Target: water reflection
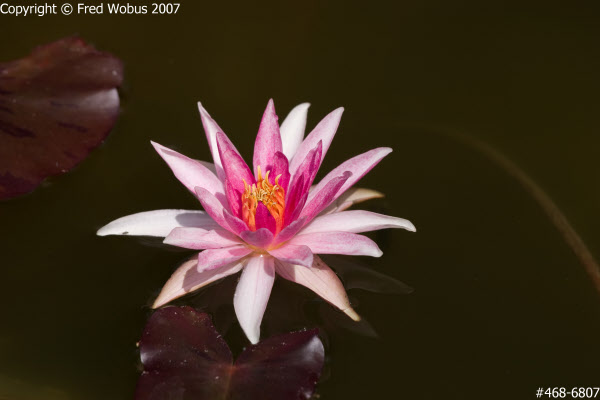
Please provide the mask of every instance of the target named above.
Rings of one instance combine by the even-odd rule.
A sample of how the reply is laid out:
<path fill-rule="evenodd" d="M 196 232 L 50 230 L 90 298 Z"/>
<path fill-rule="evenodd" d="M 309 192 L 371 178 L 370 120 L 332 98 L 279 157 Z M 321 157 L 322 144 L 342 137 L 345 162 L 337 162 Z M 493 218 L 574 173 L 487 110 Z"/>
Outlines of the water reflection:
<path fill-rule="evenodd" d="M 322 339 L 327 340 L 328 333 L 342 331 L 373 338 L 378 336 L 376 330 L 368 321 L 369 317 L 368 313 L 362 313 L 360 322 L 354 321 L 342 312 L 326 302 L 308 289 L 284 279 L 276 279 L 262 324 L 266 336 L 285 332 L 291 329 L 301 329 L 308 326 L 317 326 L 322 328 Z M 234 275 L 213 283 L 190 295 L 171 303 L 177 305 L 190 305 L 213 315 L 218 330 L 226 336 L 237 338 L 241 332 L 237 324 L 232 304 L 232 298 L 239 276 Z M 403 295 L 411 293 L 413 289 L 407 285 L 383 273 L 376 271 L 370 266 L 353 257 L 335 256 L 323 256 L 329 266 L 339 275 L 348 290 L 365 290 L 373 293 Z M 359 306 L 357 296 L 350 295 L 352 306 Z M 193 264 L 194 258 L 184 262 Z M 193 285 L 188 285 L 189 291 L 193 291 Z"/>

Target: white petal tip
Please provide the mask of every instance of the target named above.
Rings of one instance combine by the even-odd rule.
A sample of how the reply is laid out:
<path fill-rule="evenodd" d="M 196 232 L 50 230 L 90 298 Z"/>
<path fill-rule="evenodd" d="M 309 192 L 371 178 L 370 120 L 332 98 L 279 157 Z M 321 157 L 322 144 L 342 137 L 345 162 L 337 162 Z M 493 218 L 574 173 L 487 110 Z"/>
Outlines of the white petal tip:
<path fill-rule="evenodd" d="M 402 218 L 397 218 L 396 224 L 393 227 L 398 228 L 406 230 L 412 232 L 416 232 L 416 228 L 412 222 Z"/>
<path fill-rule="evenodd" d="M 247 332 L 245 329 L 244 332 L 246 335 L 248 339 L 253 345 L 258 343 L 260 339 L 260 333 L 259 331 L 255 332 Z"/>
<path fill-rule="evenodd" d="M 197 105 L 200 113 L 203 119 L 206 116 L 210 117 L 208 113 L 204 107 L 203 106 L 201 102 L 198 102 Z"/>
<path fill-rule="evenodd" d="M 99 229 L 96 233 L 96 235 L 102 237 L 112 235 L 127 235 L 128 233 L 127 231 L 119 232 L 118 233 L 112 225 L 111 227 L 112 223 L 110 223 Z"/>
<path fill-rule="evenodd" d="M 353 320 L 357 322 L 361 320 L 361 317 L 350 307 L 342 311 L 347 315 Z"/>
<path fill-rule="evenodd" d="M 156 309 L 162 306 L 163 305 L 162 303 L 158 301 L 158 299 L 152 304 L 151 308 L 154 309 Z"/>
<path fill-rule="evenodd" d="M 153 310 L 164 306 L 176 299 L 183 296 L 183 295 L 187 293 L 180 293 L 175 295 L 174 296 L 172 292 L 165 292 L 164 288 L 163 288 L 153 303 L 151 307 Z"/>
<path fill-rule="evenodd" d="M 151 307 L 152 309 L 156 309 L 168 303 L 170 300 L 165 297 L 161 290 L 161 292 L 155 300 Z"/>

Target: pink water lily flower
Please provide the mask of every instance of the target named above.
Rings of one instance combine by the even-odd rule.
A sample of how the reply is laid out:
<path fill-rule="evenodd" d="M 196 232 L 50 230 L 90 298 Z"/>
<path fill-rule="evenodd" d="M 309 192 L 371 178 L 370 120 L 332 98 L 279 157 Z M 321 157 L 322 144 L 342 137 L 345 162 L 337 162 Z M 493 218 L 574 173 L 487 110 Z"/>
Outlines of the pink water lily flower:
<path fill-rule="evenodd" d="M 388 228 L 401 228 L 414 231 L 414 226 L 408 220 L 359 210 L 345 211 L 354 203 L 382 195 L 378 192 L 351 187 L 391 152 L 391 148 L 376 148 L 348 160 L 333 170 L 313 187 L 313 181 L 337 130 L 344 108 L 339 108 L 328 114 L 304 140 L 308 104 L 301 104 L 294 108 L 280 126 L 272 99 L 268 104 L 261 121 L 255 143 L 252 171 L 226 135 L 199 103 L 199 108 L 214 164 L 194 160 L 153 142 L 154 148 L 170 167 L 177 178 L 197 197 L 205 211 L 161 210 L 139 213 L 115 220 L 99 230 L 98 235 L 135 235 L 165 237 L 164 243 L 189 249 L 202 250 L 196 258 L 190 260 L 177 269 L 161 291 L 153 306 L 157 308 L 177 298 L 226 276 L 243 270 L 234 295 L 234 308 L 241 326 L 252 344 L 259 341 L 260 327 L 276 274 L 307 287 L 355 320 L 360 319 L 350 304 L 343 286 L 336 274 L 316 254 L 338 254 L 380 257 L 383 253 L 372 240 L 358 233 Z"/>

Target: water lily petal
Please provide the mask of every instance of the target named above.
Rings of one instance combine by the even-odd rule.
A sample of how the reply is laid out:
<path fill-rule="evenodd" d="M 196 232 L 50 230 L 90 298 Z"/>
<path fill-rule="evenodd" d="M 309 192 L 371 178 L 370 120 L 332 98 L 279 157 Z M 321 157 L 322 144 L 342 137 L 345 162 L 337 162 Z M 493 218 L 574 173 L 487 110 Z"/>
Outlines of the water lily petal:
<path fill-rule="evenodd" d="M 207 161 L 197 160 L 195 160 L 199 162 L 212 172 L 214 174 L 218 176 L 217 173 L 215 164 Z"/>
<path fill-rule="evenodd" d="M 257 205 L 255 216 L 255 225 L 256 229 L 266 228 L 275 234 L 276 232 L 276 221 L 267 208 L 261 201 Z"/>
<path fill-rule="evenodd" d="M 289 161 L 292 159 L 300 145 L 304 137 L 308 110 L 310 103 L 303 103 L 298 105 L 293 109 L 290 112 L 283 122 L 280 127 L 280 131 L 282 143 L 283 153 Z"/>
<path fill-rule="evenodd" d="M 230 227 L 229 223 L 225 220 L 224 215 L 226 211 L 221 203 L 216 197 L 207 190 L 201 187 L 196 187 L 195 190 L 198 198 L 207 214 L 219 225 L 224 228 L 235 234 L 237 233 Z"/>
<path fill-rule="evenodd" d="M 198 272 L 201 272 L 215 269 L 239 260 L 253 252 L 253 250 L 243 245 L 242 245 L 225 248 L 204 250 L 198 254 Z"/>
<path fill-rule="evenodd" d="M 228 247 L 243 244 L 239 237 L 221 228 L 207 231 L 207 230 L 199 228 L 174 228 L 171 232 L 165 239 L 163 243 L 184 248 L 200 250 L 207 249 L 214 249 Z"/>
<path fill-rule="evenodd" d="M 325 156 L 339 125 L 344 108 L 338 108 L 329 114 L 319 122 L 319 123 L 300 145 L 295 155 L 290 161 L 290 172 L 293 177 L 300 165 L 308 153 L 316 146 L 319 141 L 322 141 L 322 155 L 320 163 Z"/>
<path fill-rule="evenodd" d="M 241 238 L 247 243 L 251 245 L 256 247 L 263 248 L 267 247 L 273 240 L 274 235 L 269 229 L 265 228 L 261 228 L 254 231 L 248 230 L 240 233 Z"/>
<path fill-rule="evenodd" d="M 286 195 L 284 217 L 284 224 L 288 224 L 296 220 L 303 207 L 308 196 L 308 192 L 303 194 L 304 182 L 304 176 L 298 176 L 300 177 L 295 177 L 289 187 L 290 191 Z"/>
<path fill-rule="evenodd" d="M 251 343 L 255 344 L 259 341 L 260 335 L 260 326 L 272 288 L 275 274 L 274 267 L 274 259 L 269 256 L 257 256 L 248 258 L 235 292 L 234 299 L 234 306 L 237 317 L 242 328 Z"/>
<path fill-rule="evenodd" d="M 322 143 L 320 140 L 315 147 L 309 152 L 293 177 L 289 186 L 289 189 L 286 193 L 286 207 L 284 215 L 284 220 L 289 223 L 295 220 L 302 210 L 308 197 L 308 191 L 317 173 L 321 158 L 322 152 Z"/>
<path fill-rule="evenodd" d="M 342 175 L 329 180 L 322 188 L 315 188 L 315 194 L 311 197 L 312 193 L 308 195 L 305 206 L 300 214 L 300 217 L 306 217 L 308 221 L 312 220 L 315 216 L 328 206 L 335 198 L 337 194 L 345 183 L 351 178 L 352 173 L 347 171 L 342 174 Z"/>
<path fill-rule="evenodd" d="M 202 211 L 194 210 L 188 210 L 168 209 L 143 212 L 130 215 L 114 220 L 97 231 L 97 236 L 119 235 L 166 237 L 174 228 L 181 227 L 195 227 L 209 230 L 219 226 L 209 215 Z"/>
<path fill-rule="evenodd" d="M 301 218 L 294 221 L 284 228 L 276 237 L 274 241 L 274 244 L 282 243 L 290 239 L 296 235 L 302 228 L 306 222 L 306 218 Z"/>
<path fill-rule="evenodd" d="M 231 229 L 232 232 L 239 236 L 239 234 L 243 231 L 248 230 L 248 227 L 246 223 L 239 218 L 235 216 L 234 216 L 226 210 L 224 208 L 223 213 L 224 219 Z"/>
<path fill-rule="evenodd" d="M 239 209 L 239 205 L 241 201 L 241 197 L 230 197 L 234 192 L 243 193 L 245 188 L 244 181 L 249 185 L 255 184 L 255 179 L 246 163 L 236 149 L 229 139 L 225 134 L 218 132 L 217 135 L 217 142 L 221 159 L 223 163 L 223 167 L 228 181 L 233 189 L 233 191 L 227 190 L 228 200 L 232 209 Z M 236 202 L 238 205 L 234 205 Z"/>
<path fill-rule="evenodd" d="M 308 198 L 307 203 L 311 202 L 312 198 L 322 189 L 327 185 L 329 181 L 336 178 L 346 171 L 352 172 L 352 176 L 347 180 L 332 200 L 332 202 L 343 193 L 352 186 L 365 175 L 383 159 L 387 155 L 392 152 L 391 148 L 382 147 L 374 149 L 354 157 L 341 164 L 325 176 L 310 193 Z"/>
<path fill-rule="evenodd" d="M 269 253 L 276 258 L 284 262 L 301 265 L 307 267 L 311 267 L 313 263 L 313 254 L 308 246 L 302 245 L 297 245 L 287 244 L 278 248 L 269 250 Z"/>
<path fill-rule="evenodd" d="M 155 142 L 151 142 L 154 148 L 169 166 L 175 175 L 185 187 L 193 193 L 195 193 L 195 186 L 203 187 L 213 194 L 220 193 L 224 193 L 223 183 L 207 168 L 200 162 L 187 157 L 175 151 L 161 145 Z"/>
<path fill-rule="evenodd" d="M 339 212 L 345 210 L 353 205 L 367 200 L 384 197 L 383 193 L 374 190 L 363 188 L 350 188 L 342 194 L 331 204 L 327 208 L 321 212 L 321 215 L 328 214 L 334 212 Z"/>
<path fill-rule="evenodd" d="M 360 320 L 359 316 L 352 308 L 345 290 L 339 278 L 319 257 L 315 255 L 312 267 L 308 269 L 302 266 L 276 261 L 275 265 L 277 273 L 281 276 L 286 279 L 304 286 L 310 289 L 318 295 L 347 314 L 351 318 L 356 321 Z"/>
<path fill-rule="evenodd" d="M 365 236 L 347 232 L 324 232 L 320 233 L 311 233 L 303 235 L 297 235 L 287 243 L 297 245 L 305 245 L 309 247 L 314 254 L 332 254 L 361 255 L 379 257 L 383 254 L 375 242 Z"/>
<path fill-rule="evenodd" d="M 225 277 L 236 273 L 242 269 L 242 262 L 236 262 L 218 269 L 201 272 L 197 271 L 198 259 L 195 257 L 184 263 L 177 269 L 166 283 L 151 308 L 158 308 L 186 294 L 196 290 L 208 284 Z"/>
<path fill-rule="evenodd" d="M 222 162 L 219 153 L 216 136 L 217 132 L 225 133 L 212 118 L 205 109 L 199 101 L 198 106 L 201 117 L 202 122 L 213 159 L 217 175 L 221 181 L 225 181 L 225 174 L 222 166 Z"/>
<path fill-rule="evenodd" d="M 390 228 L 402 228 L 411 231 L 416 231 L 414 226 L 409 220 L 362 210 L 350 210 L 326 215 L 318 216 L 307 225 L 299 234 L 335 231 L 358 233 Z"/>
<path fill-rule="evenodd" d="M 260 166 L 264 175 L 267 171 L 273 169 L 273 157 L 275 153 L 282 152 L 282 142 L 279 129 L 278 118 L 276 114 L 273 100 L 270 99 L 263 115 L 255 142 L 253 161 L 255 175 L 258 180 L 258 166 Z"/>
<path fill-rule="evenodd" d="M 238 190 L 241 188 L 236 189 L 229 179 L 226 179 L 225 185 L 226 193 L 226 197 L 229 209 L 230 209 L 233 215 L 237 216 L 241 215 L 242 204 L 241 203 L 241 197 L 243 193 Z"/>
<path fill-rule="evenodd" d="M 283 189 L 285 193 L 287 193 L 288 187 L 290 181 L 289 164 L 288 160 L 284 154 L 280 152 L 276 152 L 273 157 L 273 163 L 271 171 L 270 178 L 271 184 L 279 176 L 278 180 L 279 184 Z"/>
<path fill-rule="evenodd" d="M 316 175 L 317 174 L 322 157 L 322 152 L 323 144 L 320 140 L 311 151 L 307 153 L 304 159 L 292 177 L 291 188 L 293 189 L 299 186 L 303 192 L 309 188 L 310 188 Z M 298 182 L 303 178 L 303 185 L 299 185 Z"/>

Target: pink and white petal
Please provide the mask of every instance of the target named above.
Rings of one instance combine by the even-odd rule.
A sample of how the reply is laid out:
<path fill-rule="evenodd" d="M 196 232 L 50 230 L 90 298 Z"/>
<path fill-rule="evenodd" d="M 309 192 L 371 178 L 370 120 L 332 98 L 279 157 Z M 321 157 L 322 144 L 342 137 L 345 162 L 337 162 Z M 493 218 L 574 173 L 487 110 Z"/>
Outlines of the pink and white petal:
<path fill-rule="evenodd" d="M 273 234 L 269 229 L 265 228 L 261 228 L 254 231 L 248 230 L 240 233 L 241 238 L 247 243 L 253 246 L 260 248 L 265 248 L 272 243 L 273 239 Z"/>
<path fill-rule="evenodd" d="M 306 222 L 306 218 L 303 218 L 296 220 L 291 223 L 283 229 L 281 231 L 276 237 L 274 241 L 274 244 L 282 243 L 290 239 L 296 235 L 302 228 Z"/>
<path fill-rule="evenodd" d="M 289 161 L 292 159 L 300 145 L 304 137 L 308 110 L 310 103 L 302 103 L 293 108 L 280 126 L 280 130 L 282 142 L 283 153 Z"/>
<path fill-rule="evenodd" d="M 266 228 L 274 234 L 276 233 L 276 221 L 267 208 L 262 202 L 258 202 L 255 213 L 255 228 L 258 230 L 262 228 Z"/>
<path fill-rule="evenodd" d="M 351 177 L 352 173 L 347 171 L 341 175 L 330 180 L 321 189 L 317 188 L 315 194 L 311 199 L 311 194 L 308 195 L 305 206 L 300 214 L 300 218 L 305 217 L 310 221 L 331 203 L 335 199 L 337 194 L 343 186 Z"/>
<path fill-rule="evenodd" d="M 365 236 L 347 232 L 323 232 L 319 233 L 311 233 L 296 236 L 287 243 L 297 245 L 305 245 L 309 247 L 314 254 L 331 254 L 354 255 L 362 255 L 366 256 L 379 257 L 383 254 L 375 242 Z"/>
<path fill-rule="evenodd" d="M 306 192 L 300 198 L 294 208 L 288 208 L 286 205 L 286 213 L 284 221 L 296 221 L 300 219 L 304 220 L 305 224 L 309 219 L 303 217 L 299 218 L 300 214 L 304 208 L 308 197 L 308 192 Z M 289 209 L 289 214 L 287 213 Z"/>
<path fill-rule="evenodd" d="M 362 210 L 352 210 L 342 212 L 319 216 L 310 222 L 299 234 L 303 234 L 336 231 L 358 233 L 390 228 L 402 228 L 413 232 L 417 230 L 409 220 Z"/>
<path fill-rule="evenodd" d="M 263 174 L 272 169 L 273 165 L 273 155 L 278 152 L 282 152 L 282 142 L 279 129 L 278 118 L 276 114 L 273 100 L 270 99 L 263 115 L 259 128 L 255 142 L 253 159 L 254 175 L 258 178 L 258 166 L 260 166 Z"/>
<path fill-rule="evenodd" d="M 250 169 L 230 139 L 222 132 L 217 132 L 217 143 L 224 170 L 229 177 L 234 181 L 245 179 L 248 184 L 255 183 L 254 177 Z"/>
<path fill-rule="evenodd" d="M 320 215 L 323 215 L 335 212 L 340 212 L 345 210 L 355 204 L 372 199 L 384 197 L 384 194 L 380 192 L 374 190 L 362 188 L 351 188 L 341 195 L 330 205 L 326 209 L 322 211 Z"/>
<path fill-rule="evenodd" d="M 204 250 L 198 254 L 198 272 L 201 272 L 216 269 L 225 265 L 226 265 L 242 259 L 254 251 L 244 245 L 242 245 L 225 248 Z"/>
<path fill-rule="evenodd" d="M 143 212 L 126 216 L 113 221 L 96 231 L 98 236 L 117 235 L 165 237 L 175 228 L 180 227 L 195 227 L 209 230 L 219 226 L 206 212 L 195 210 L 168 209 Z"/>
<path fill-rule="evenodd" d="M 269 250 L 268 252 L 277 259 L 287 263 L 296 264 L 307 267 L 311 267 L 313 263 L 313 254 L 308 246 L 302 245 L 298 246 L 298 245 L 285 244 L 284 246 L 274 249 Z"/>
<path fill-rule="evenodd" d="M 198 261 L 196 257 L 185 262 L 177 269 L 166 283 L 152 306 L 155 309 L 164 305 L 174 300 L 209 284 L 225 277 L 239 272 L 243 266 L 241 262 L 236 262 L 218 269 L 201 272 L 197 270 Z"/>
<path fill-rule="evenodd" d="M 224 132 L 212 118 L 204 108 L 200 102 L 198 102 L 198 106 L 202 122 L 213 159 L 217 175 L 221 181 L 225 182 L 225 175 L 219 153 L 218 148 L 216 136 L 217 132 Z"/>
<path fill-rule="evenodd" d="M 322 141 L 319 141 L 312 150 L 308 152 L 294 174 L 291 177 L 291 182 L 290 191 L 300 189 L 304 191 L 306 187 L 310 188 L 318 170 L 322 157 Z M 300 180 L 304 181 L 302 185 L 299 184 Z M 286 192 L 288 199 L 290 195 Z"/>
<path fill-rule="evenodd" d="M 231 229 L 229 230 L 239 236 L 241 232 L 249 229 L 246 223 L 239 218 L 235 216 L 234 216 L 226 210 L 223 210 L 223 215 L 226 222 L 229 226 Z"/>
<path fill-rule="evenodd" d="M 304 206 L 308 195 L 308 191 L 317 173 L 321 158 L 322 150 L 322 143 L 320 140 L 315 147 L 308 153 L 293 177 L 286 193 L 286 206 L 284 216 L 284 221 L 289 222 L 296 220 Z"/>
<path fill-rule="evenodd" d="M 237 151 L 227 136 L 219 132 L 217 134 L 217 141 L 220 155 L 227 180 L 230 187 L 227 191 L 227 196 L 232 210 L 240 209 L 241 196 L 236 196 L 236 192 L 240 194 L 245 192 L 245 181 L 247 185 L 252 185 L 255 181 L 254 177 L 246 163 Z"/>
<path fill-rule="evenodd" d="M 316 146 L 319 141 L 323 142 L 322 156 L 318 166 L 325 156 L 338 128 L 344 109 L 342 108 L 338 108 L 329 114 L 319 122 L 319 123 L 306 138 L 299 147 L 295 155 L 290 161 L 290 172 L 293 177 L 294 175 L 308 153 Z"/>
<path fill-rule="evenodd" d="M 260 338 L 260 326 L 269 299 L 273 284 L 275 275 L 274 264 L 274 259 L 269 256 L 255 256 L 248 259 L 244 268 L 235 292 L 234 299 L 234 307 L 239 322 L 243 330 L 251 343 L 256 344 Z"/>
<path fill-rule="evenodd" d="M 201 187 L 196 187 L 195 190 L 198 198 L 207 214 L 219 225 L 223 228 L 235 234 L 236 233 L 230 226 L 227 222 L 224 217 L 224 212 L 227 212 L 219 200 L 215 196 L 205 189 Z"/>
<path fill-rule="evenodd" d="M 237 216 L 241 215 L 241 211 L 242 205 L 241 199 L 243 192 L 237 190 L 228 178 L 225 183 L 226 193 L 227 202 L 231 211 L 233 215 Z"/>
<path fill-rule="evenodd" d="M 155 142 L 151 142 L 154 148 L 169 166 L 179 181 L 189 190 L 194 193 L 197 186 L 203 187 L 213 194 L 220 193 L 224 193 L 224 187 L 222 182 L 218 179 L 216 175 L 207 168 L 200 162 L 187 157 L 175 151 L 161 145 Z"/>
<path fill-rule="evenodd" d="M 356 321 L 360 321 L 360 316 L 352 309 L 347 295 L 342 283 L 334 271 L 329 268 L 319 257 L 315 255 L 313 264 L 311 268 L 306 268 L 300 265 L 295 265 L 278 261 L 275 264 L 277 274 L 286 279 L 304 286 L 308 288 L 327 301 L 344 312 L 351 318 Z"/>
<path fill-rule="evenodd" d="M 270 182 L 273 182 L 279 176 L 278 180 L 279 184 L 283 189 L 285 194 L 287 193 L 288 187 L 290 181 L 289 164 L 288 160 L 285 155 L 281 152 L 276 152 L 273 157 L 273 163 L 270 176 Z"/>
<path fill-rule="evenodd" d="M 165 239 L 163 243 L 175 246 L 190 249 L 202 250 L 205 249 L 214 249 L 234 246 L 243 244 L 239 237 L 221 228 L 209 231 L 199 228 L 174 228 L 171 232 Z"/>
<path fill-rule="evenodd" d="M 357 182 L 373 168 L 387 155 L 392 152 L 391 148 L 382 147 L 374 149 L 354 157 L 344 162 L 334 169 L 324 177 L 310 193 L 307 202 L 310 202 L 313 197 L 322 189 L 327 185 L 329 181 L 336 178 L 346 171 L 352 172 L 352 176 L 346 181 L 332 201 L 336 199 Z"/>
<path fill-rule="evenodd" d="M 197 160 L 199 162 L 212 172 L 218 177 L 215 164 L 207 161 Z"/>

